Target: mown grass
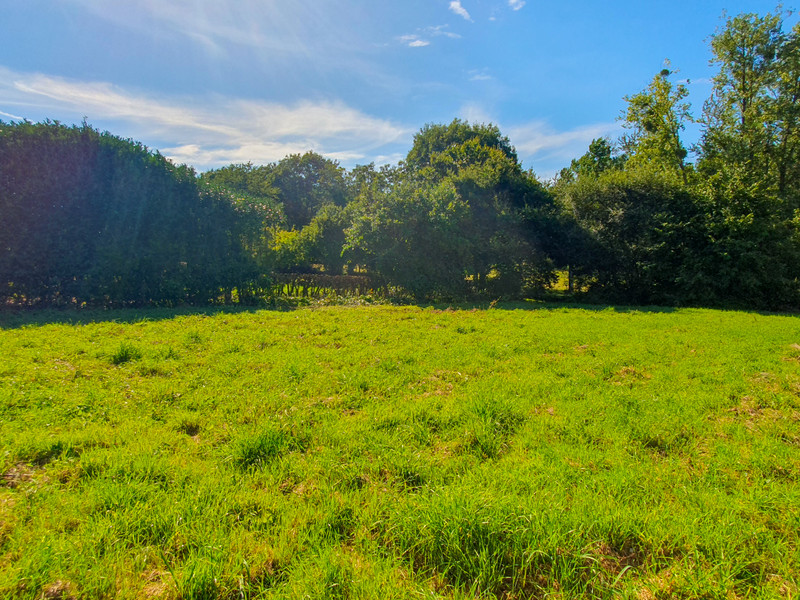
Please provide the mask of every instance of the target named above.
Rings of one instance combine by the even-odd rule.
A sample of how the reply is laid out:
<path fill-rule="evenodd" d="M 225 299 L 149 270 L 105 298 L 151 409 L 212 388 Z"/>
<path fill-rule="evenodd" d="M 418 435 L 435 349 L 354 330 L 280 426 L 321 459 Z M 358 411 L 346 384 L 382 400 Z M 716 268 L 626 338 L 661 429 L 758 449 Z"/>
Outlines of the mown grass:
<path fill-rule="evenodd" d="M 263 311 L 205 314 L 119 312 L 51 324 L 6 318 L 0 344 L 0 598 L 546 598 L 786 598 L 798 595 L 800 564 L 800 322 L 797 317 L 703 310 L 650 311 L 551 307 L 522 303 L 488 310 L 446 310 L 413 307 L 309 308 L 288 312 Z"/>

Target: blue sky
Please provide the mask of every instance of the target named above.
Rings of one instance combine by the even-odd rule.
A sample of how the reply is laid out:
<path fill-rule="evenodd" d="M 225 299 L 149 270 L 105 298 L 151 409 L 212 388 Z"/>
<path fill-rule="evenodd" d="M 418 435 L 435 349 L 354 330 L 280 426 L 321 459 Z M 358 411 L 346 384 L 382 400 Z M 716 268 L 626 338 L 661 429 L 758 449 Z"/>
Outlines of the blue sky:
<path fill-rule="evenodd" d="M 516 147 L 524 166 L 547 178 L 585 151 L 593 137 L 619 136 L 623 96 L 641 91 L 669 58 L 680 79 L 688 79 L 696 116 L 711 91 L 708 38 L 723 23 L 722 14 L 774 12 L 775 3 L 702 0 L 540 1 L 536 0 L 2 0 L 0 24 L 0 119 L 58 120 L 70 124 L 86 120 L 97 128 L 137 140 L 199 170 L 248 161 L 263 165 L 291 153 L 315 150 L 349 167 L 370 162 L 395 163 L 408 152 L 415 132 L 428 122 L 450 122 L 454 117 L 497 124 Z"/>

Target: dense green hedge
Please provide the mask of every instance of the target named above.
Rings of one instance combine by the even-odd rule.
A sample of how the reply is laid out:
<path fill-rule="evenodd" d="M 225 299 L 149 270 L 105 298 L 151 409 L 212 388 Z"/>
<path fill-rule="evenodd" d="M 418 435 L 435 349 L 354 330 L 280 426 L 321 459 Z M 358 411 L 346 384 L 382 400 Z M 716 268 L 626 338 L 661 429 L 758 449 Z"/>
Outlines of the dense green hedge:
<path fill-rule="evenodd" d="M 160 155 L 135 142 L 99 132 L 87 126 L 69 127 L 53 123 L 0 123 L 0 302 L 24 304 L 172 304 L 186 301 L 205 302 L 230 295 L 232 288 L 253 286 L 256 276 L 255 266 L 243 248 L 242 239 L 247 230 L 246 212 L 228 197 L 200 186 L 191 168 L 175 166 Z"/>

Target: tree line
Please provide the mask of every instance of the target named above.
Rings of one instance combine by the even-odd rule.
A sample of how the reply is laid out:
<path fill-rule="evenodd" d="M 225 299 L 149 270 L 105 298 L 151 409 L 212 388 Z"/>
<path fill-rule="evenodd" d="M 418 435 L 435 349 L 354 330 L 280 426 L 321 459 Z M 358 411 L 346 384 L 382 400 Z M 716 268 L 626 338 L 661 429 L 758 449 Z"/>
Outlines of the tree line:
<path fill-rule="evenodd" d="M 365 274 L 417 299 L 524 297 L 546 292 L 565 271 L 571 292 L 600 300 L 641 304 L 714 305 L 791 309 L 800 301 L 800 25 L 785 32 L 780 14 L 732 16 L 711 38 L 712 63 L 717 67 L 712 94 L 696 117 L 687 103 L 688 90 L 668 68 L 658 73 L 644 90 L 626 97 L 625 134 L 619 140 L 597 139 L 551 181 L 542 181 L 521 165 L 512 143 L 496 126 L 462 121 L 427 125 L 418 132 L 404 161 L 392 166 L 361 165 L 349 170 L 315 152 L 290 156 L 270 165 L 238 164 L 198 174 L 137 143 L 97 131 L 87 125 L 67 127 L 55 122 L 0 123 L 0 298 L 4 304 L 56 304 L 129 305 L 260 301 L 281 273 Z M 686 122 L 699 121 L 703 136 L 689 149 L 681 138 Z"/>

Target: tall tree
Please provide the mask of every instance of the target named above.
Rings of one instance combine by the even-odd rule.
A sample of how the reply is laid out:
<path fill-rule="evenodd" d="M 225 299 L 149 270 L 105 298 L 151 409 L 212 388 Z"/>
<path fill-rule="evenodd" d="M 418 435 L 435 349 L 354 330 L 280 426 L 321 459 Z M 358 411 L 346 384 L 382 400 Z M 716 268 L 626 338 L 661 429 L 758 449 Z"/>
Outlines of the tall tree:
<path fill-rule="evenodd" d="M 790 199 L 789 203 L 791 210 L 800 207 L 800 23 L 798 23 L 784 39 L 778 53 L 776 96 L 776 160 L 779 196 Z"/>
<path fill-rule="evenodd" d="M 774 147 L 778 130 L 775 98 L 777 94 L 779 51 L 784 40 L 780 16 L 769 14 L 762 17 L 754 14 L 744 14 L 728 19 L 724 28 L 711 37 L 712 63 L 720 68 L 714 79 L 714 90 L 704 109 L 704 131 L 701 145 L 703 169 L 707 174 L 715 174 L 716 185 L 755 186 L 766 192 L 771 186 L 770 175 L 774 158 Z"/>
<path fill-rule="evenodd" d="M 680 138 L 680 133 L 691 119 L 689 103 L 683 102 L 688 95 L 688 89 L 683 84 L 673 85 L 669 78 L 672 73 L 668 68 L 656 75 L 646 89 L 634 95 L 624 97 L 628 104 L 622 124 L 632 132 L 625 138 L 623 143 L 629 159 L 629 168 L 644 164 L 653 165 L 661 169 L 679 172 L 685 184 L 688 180 L 686 162 L 687 151 Z"/>
<path fill-rule="evenodd" d="M 712 62 L 720 68 L 714 80 L 714 94 L 705 105 L 704 128 L 698 169 L 703 173 L 702 183 L 707 202 L 708 233 L 713 242 L 701 268 L 707 275 L 710 289 L 716 289 L 719 297 L 762 306 L 785 306 L 797 303 L 800 296 L 800 251 L 796 210 L 800 205 L 797 159 L 800 140 L 798 129 L 800 114 L 800 60 L 797 28 L 788 34 L 783 33 L 781 15 L 744 14 L 732 18 L 711 38 Z"/>
<path fill-rule="evenodd" d="M 502 135 L 498 127 L 491 124 L 472 124 L 460 119 L 455 119 L 447 125 L 439 124 L 426 124 L 414 137 L 413 145 L 406 158 L 405 162 L 408 167 L 414 170 L 418 170 L 433 165 L 437 156 L 471 141 L 475 143 L 477 147 L 487 148 L 493 148 L 499 151 L 513 162 L 517 164 L 518 158 L 515 150 L 506 136 Z M 440 164 L 440 168 L 446 168 L 446 165 Z"/>

